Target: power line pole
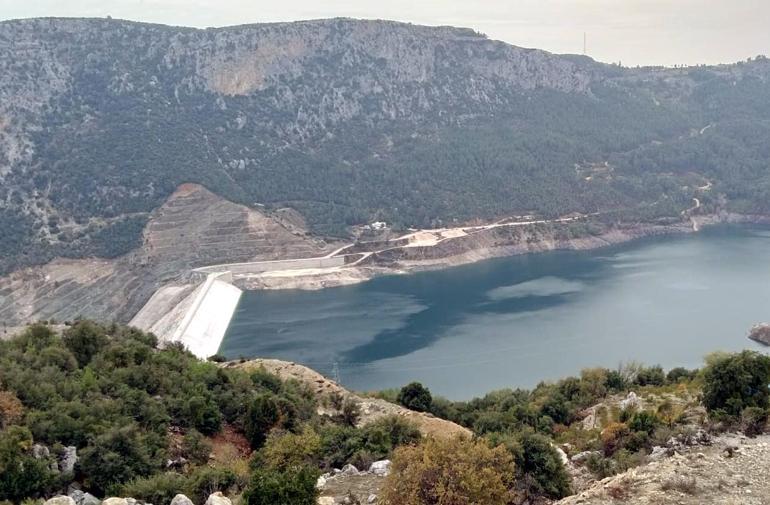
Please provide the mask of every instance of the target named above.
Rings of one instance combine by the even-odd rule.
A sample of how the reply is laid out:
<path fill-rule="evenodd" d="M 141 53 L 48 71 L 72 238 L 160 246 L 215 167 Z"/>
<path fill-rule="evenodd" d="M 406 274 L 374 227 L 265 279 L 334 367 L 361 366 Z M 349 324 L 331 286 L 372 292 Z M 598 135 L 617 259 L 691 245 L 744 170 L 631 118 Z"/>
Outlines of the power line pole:
<path fill-rule="evenodd" d="M 334 382 L 338 385 L 341 385 L 340 374 L 339 366 L 338 362 L 335 361 L 333 365 L 332 373 Z"/>
<path fill-rule="evenodd" d="M 584 56 L 587 55 L 587 34 L 588 33 L 584 32 L 584 36 L 583 53 Z"/>

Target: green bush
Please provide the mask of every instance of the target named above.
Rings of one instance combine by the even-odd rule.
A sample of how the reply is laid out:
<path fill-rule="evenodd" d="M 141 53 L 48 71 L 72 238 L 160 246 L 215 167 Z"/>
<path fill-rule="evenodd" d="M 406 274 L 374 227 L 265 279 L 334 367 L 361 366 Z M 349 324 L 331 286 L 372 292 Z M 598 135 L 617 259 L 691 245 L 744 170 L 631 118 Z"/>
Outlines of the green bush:
<path fill-rule="evenodd" d="M 267 438 L 269 431 L 280 421 L 280 413 L 278 405 L 275 399 L 271 395 L 263 394 L 254 399 L 249 407 L 244 424 L 245 433 L 253 449 L 258 449 L 263 446 Z"/>
<path fill-rule="evenodd" d="M 201 465 L 208 462 L 212 447 L 206 438 L 199 432 L 195 430 L 189 430 L 184 436 L 182 440 L 182 456 L 194 465 Z"/>
<path fill-rule="evenodd" d="M 399 392 L 397 400 L 399 404 L 411 410 L 422 412 L 429 411 L 432 403 L 432 397 L 428 389 L 418 382 L 412 382 L 402 388 Z"/>
<path fill-rule="evenodd" d="M 205 502 L 209 495 L 218 492 L 231 496 L 238 493 L 245 485 L 244 479 L 229 468 L 215 468 L 204 466 L 198 468 L 190 475 L 188 480 L 187 495 L 196 504 L 201 504 Z"/>
<path fill-rule="evenodd" d="M 165 441 L 152 432 L 148 433 L 141 430 L 133 423 L 121 428 L 113 428 L 97 438 L 94 443 L 81 451 L 79 462 L 80 468 L 86 477 L 86 484 L 92 489 L 102 494 L 115 490 L 120 484 L 128 482 L 140 477 L 146 477 L 156 472 L 163 466 L 164 458 Z"/>
<path fill-rule="evenodd" d="M 657 386 L 663 386 L 666 382 L 666 376 L 661 366 L 654 366 L 641 368 L 638 372 L 634 382 L 640 386 L 646 386 L 650 385 Z"/>
<path fill-rule="evenodd" d="M 317 469 L 308 466 L 292 467 L 284 471 L 265 468 L 257 468 L 253 473 L 249 485 L 244 493 L 244 502 L 248 505 L 274 505 L 278 504 L 295 505 L 315 505 L 318 494 L 316 483 L 320 473 Z"/>
<path fill-rule="evenodd" d="M 120 489 L 119 496 L 129 496 L 147 503 L 166 505 L 171 503 L 171 501 L 176 494 L 183 494 L 187 493 L 188 487 L 188 481 L 186 477 L 180 474 L 172 472 L 154 474 L 153 476 L 135 479 L 123 485 Z"/>
<path fill-rule="evenodd" d="M 0 501 L 7 500 L 17 503 L 26 498 L 39 497 L 48 492 L 55 482 L 55 478 L 50 469 L 48 461 L 35 459 L 28 452 L 33 442 L 32 435 L 28 429 L 20 426 L 12 426 L 0 432 Z"/>
<path fill-rule="evenodd" d="M 515 462 L 519 485 L 524 486 L 529 494 L 544 495 L 553 499 L 560 499 L 570 494 L 570 478 L 562 462 L 559 454 L 547 437 L 531 431 L 524 431 L 518 436 L 515 444 L 505 444 L 513 454 Z"/>
<path fill-rule="evenodd" d="M 770 375 L 770 357 L 751 351 L 744 351 L 738 354 L 734 354 L 718 357 L 706 366 L 703 377 L 703 403 L 709 412 L 721 410 L 732 416 L 740 416 L 743 410 L 748 407 L 758 407 L 766 410 L 768 406 Z"/>

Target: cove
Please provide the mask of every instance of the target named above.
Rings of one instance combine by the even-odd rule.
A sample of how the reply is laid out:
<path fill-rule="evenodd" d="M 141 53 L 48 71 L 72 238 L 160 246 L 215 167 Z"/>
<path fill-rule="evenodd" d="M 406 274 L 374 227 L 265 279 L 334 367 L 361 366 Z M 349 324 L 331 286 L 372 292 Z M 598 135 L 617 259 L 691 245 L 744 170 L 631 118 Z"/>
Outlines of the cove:
<path fill-rule="evenodd" d="M 421 381 L 435 393 L 454 399 L 467 399 L 499 388 L 531 387 L 543 380 L 554 380 L 593 366 L 616 367 L 620 362 L 637 361 L 650 365 L 700 367 L 704 356 L 716 350 L 765 349 L 745 337 L 751 325 L 770 320 L 770 228 L 718 226 L 696 234 L 649 238 L 594 251 L 560 251 L 495 259 L 442 270 L 380 277 L 357 285 L 314 291 L 251 291 L 243 294 L 219 352 L 227 357 L 272 357 L 306 364 L 329 377 L 337 362 L 342 383 L 350 389 L 369 390 L 399 387 L 413 380 Z"/>

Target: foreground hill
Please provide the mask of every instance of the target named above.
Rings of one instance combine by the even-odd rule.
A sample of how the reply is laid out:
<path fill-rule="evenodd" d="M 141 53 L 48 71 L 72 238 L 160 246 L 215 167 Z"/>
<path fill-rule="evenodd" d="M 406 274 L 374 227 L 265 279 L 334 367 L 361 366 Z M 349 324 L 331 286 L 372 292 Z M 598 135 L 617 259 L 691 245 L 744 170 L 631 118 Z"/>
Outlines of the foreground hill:
<path fill-rule="evenodd" d="M 170 504 L 174 496 L 184 492 L 200 505 L 214 492 L 223 492 L 248 505 L 376 502 L 385 505 L 425 505 L 448 502 L 511 505 L 551 502 L 605 504 L 617 499 L 632 503 L 719 503 L 724 496 L 739 495 L 741 504 L 763 503 L 766 480 L 770 357 L 748 351 L 710 356 L 703 370 L 673 369 L 666 374 L 659 366 L 626 365 L 616 370 L 589 369 L 554 383 L 540 383 L 532 390 L 500 390 L 466 402 L 435 398 L 418 382 L 374 395 L 354 394 L 305 367 L 271 359 L 222 364 L 199 361 L 176 343 L 161 350 L 154 336 L 129 327 L 80 321 L 57 330 L 34 324 L 9 341 L 0 343 L 0 500 L 15 503 L 68 492 L 82 504 L 99 505 L 96 497 L 123 496 L 138 500 L 138 505 Z"/>
<path fill-rule="evenodd" d="M 200 183 L 222 197 L 248 206 L 291 207 L 299 211 L 316 233 L 344 235 L 348 225 L 384 220 L 397 226 L 431 226 L 533 212 L 546 216 L 613 210 L 610 220 L 650 220 L 675 217 L 690 205 L 696 187 L 712 190 L 700 200 L 707 211 L 723 208 L 746 213 L 768 212 L 768 137 L 770 133 L 770 64 L 764 59 L 727 66 L 681 69 L 625 69 L 574 56 L 562 56 L 511 46 L 466 29 L 344 19 L 243 26 L 202 30 L 101 19 L 32 19 L 0 22 L 0 273 L 60 257 L 115 257 L 139 246 L 144 225 L 181 183 Z"/>

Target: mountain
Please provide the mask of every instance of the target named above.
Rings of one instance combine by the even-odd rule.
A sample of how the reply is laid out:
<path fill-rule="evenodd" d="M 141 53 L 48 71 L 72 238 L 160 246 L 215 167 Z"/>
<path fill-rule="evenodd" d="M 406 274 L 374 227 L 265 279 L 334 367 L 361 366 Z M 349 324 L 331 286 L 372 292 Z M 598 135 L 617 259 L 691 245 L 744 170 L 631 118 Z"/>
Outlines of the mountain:
<path fill-rule="evenodd" d="M 234 202 L 271 209 L 290 207 L 300 212 L 314 233 L 344 237 L 347 226 L 383 219 L 397 227 L 438 225 L 529 212 L 552 216 L 576 212 L 614 211 L 613 219 L 649 219 L 676 215 L 690 204 L 693 187 L 714 184 L 703 205 L 759 214 L 769 209 L 770 65 L 765 57 L 734 65 L 677 69 L 630 69 L 601 64 L 580 56 L 561 56 L 507 45 L 467 29 L 345 19 L 252 25 L 202 30 L 101 19 L 27 19 L 0 24 L 0 273 L 59 257 L 116 257 L 136 248 L 149 217 L 182 183 L 197 183 Z"/>

